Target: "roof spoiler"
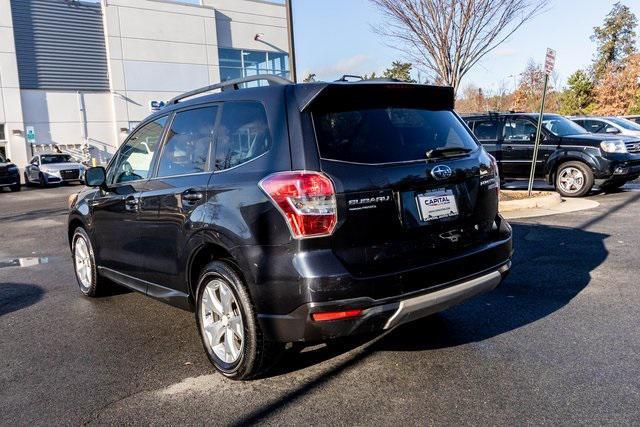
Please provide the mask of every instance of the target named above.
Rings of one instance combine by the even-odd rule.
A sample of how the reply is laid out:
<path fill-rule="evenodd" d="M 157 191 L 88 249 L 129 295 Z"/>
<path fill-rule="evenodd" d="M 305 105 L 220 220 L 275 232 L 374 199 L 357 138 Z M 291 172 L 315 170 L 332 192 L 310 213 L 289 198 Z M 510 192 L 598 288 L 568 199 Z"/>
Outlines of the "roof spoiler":
<path fill-rule="evenodd" d="M 311 107 L 323 110 L 347 110 L 351 108 L 362 108 L 363 105 L 372 108 L 394 105 L 411 108 L 446 109 L 453 110 L 455 103 L 453 87 L 423 85 L 406 83 L 378 82 L 373 81 L 369 83 L 366 81 L 349 84 L 339 83 L 314 83 L 296 86 L 296 95 L 298 107 L 301 112 L 308 111 Z"/>

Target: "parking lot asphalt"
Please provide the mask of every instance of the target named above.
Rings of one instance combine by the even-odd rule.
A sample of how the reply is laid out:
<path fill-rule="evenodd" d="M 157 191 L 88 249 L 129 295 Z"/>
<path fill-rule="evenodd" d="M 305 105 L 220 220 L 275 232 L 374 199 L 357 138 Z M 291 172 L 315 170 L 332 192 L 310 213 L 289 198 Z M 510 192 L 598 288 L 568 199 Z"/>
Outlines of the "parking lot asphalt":
<path fill-rule="evenodd" d="M 193 315 L 125 290 L 93 301 L 78 293 L 66 241 L 66 196 L 78 190 L 77 186 L 0 193 L 0 424 L 169 424 L 197 422 L 218 425 L 262 423 L 298 425 L 481 424 L 609 424 L 638 425 L 640 421 L 640 265 L 638 261 L 640 189 L 632 185 L 620 193 L 591 195 L 601 206 L 590 210 L 513 222 L 516 254 L 512 273 L 502 287 L 471 301 L 373 339 L 285 354 L 270 377 L 245 383 L 230 381 L 215 373 L 206 358 L 197 335 Z"/>

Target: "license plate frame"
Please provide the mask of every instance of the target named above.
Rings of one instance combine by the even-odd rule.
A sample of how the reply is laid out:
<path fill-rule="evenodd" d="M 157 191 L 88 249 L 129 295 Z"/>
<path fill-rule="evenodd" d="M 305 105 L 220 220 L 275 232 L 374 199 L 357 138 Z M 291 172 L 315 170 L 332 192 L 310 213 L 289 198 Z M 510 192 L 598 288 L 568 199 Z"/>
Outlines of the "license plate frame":
<path fill-rule="evenodd" d="M 437 189 L 415 195 L 415 199 L 419 216 L 422 222 L 429 223 L 441 219 L 447 219 L 459 216 L 459 210 L 455 194 L 452 189 Z"/>

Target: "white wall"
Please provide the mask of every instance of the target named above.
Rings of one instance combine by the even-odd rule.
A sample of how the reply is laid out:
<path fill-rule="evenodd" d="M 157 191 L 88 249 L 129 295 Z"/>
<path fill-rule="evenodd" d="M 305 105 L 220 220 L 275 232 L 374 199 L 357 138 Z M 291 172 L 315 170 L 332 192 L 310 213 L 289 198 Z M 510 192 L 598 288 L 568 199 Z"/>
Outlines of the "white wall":
<path fill-rule="evenodd" d="M 181 93 L 219 81 L 218 60 L 214 10 L 209 7 L 181 4 L 150 0 L 110 0 L 102 5 L 105 17 L 111 83 L 113 91 L 115 118 L 118 128 L 128 128 L 129 124 L 141 121 L 151 113 L 149 106 L 150 100 L 165 101 Z M 121 133 L 120 140 L 127 136 Z"/>
<path fill-rule="evenodd" d="M 28 160 L 27 144 L 23 135 L 24 130 L 17 65 L 10 0 L 0 0 L 0 123 L 5 123 L 5 134 L 8 157 L 20 167 L 24 167 Z M 14 135 L 13 131 L 19 131 L 22 135 Z"/>
<path fill-rule="evenodd" d="M 114 152 L 117 146 L 114 130 L 114 120 L 111 94 L 107 92 L 87 92 L 81 93 L 64 91 L 36 90 L 21 90 L 21 96 L 24 120 L 25 126 L 33 126 L 36 133 L 36 144 L 81 144 L 85 142 L 85 136 L 89 138 L 89 142 L 104 151 Z"/>
<path fill-rule="evenodd" d="M 271 51 L 288 51 L 286 11 L 284 5 L 257 0 L 202 0 L 203 5 L 215 8 L 216 12 L 216 23 L 218 43 L 221 47 L 227 47 Z M 257 33 L 263 34 L 258 41 L 254 39 Z"/>

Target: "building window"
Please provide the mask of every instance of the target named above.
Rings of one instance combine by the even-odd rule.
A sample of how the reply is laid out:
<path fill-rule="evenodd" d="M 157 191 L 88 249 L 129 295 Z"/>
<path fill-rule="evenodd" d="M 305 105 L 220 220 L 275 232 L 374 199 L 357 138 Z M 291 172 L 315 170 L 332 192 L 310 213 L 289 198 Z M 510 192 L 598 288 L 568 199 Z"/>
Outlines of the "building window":
<path fill-rule="evenodd" d="M 5 134 L 5 124 L 0 123 L 0 141 L 2 141 L 6 139 Z"/>
<path fill-rule="evenodd" d="M 263 74 L 273 74 L 281 76 L 285 78 L 289 78 L 289 66 L 288 55 L 285 53 L 223 48 L 219 48 L 219 57 L 221 81 Z M 259 81 L 246 84 L 246 86 L 253 87 L 266 85 L 266 82 Z"/>

